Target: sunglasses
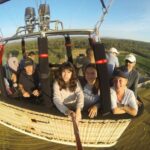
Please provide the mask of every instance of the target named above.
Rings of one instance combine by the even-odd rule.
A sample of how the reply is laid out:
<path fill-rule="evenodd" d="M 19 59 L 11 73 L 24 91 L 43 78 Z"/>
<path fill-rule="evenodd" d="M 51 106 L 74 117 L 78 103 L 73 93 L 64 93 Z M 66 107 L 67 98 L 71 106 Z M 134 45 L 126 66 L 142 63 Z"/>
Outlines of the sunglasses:
<path fill-rule="evenodd" d="M 128 60 L 125 60 L 126 63 L 134 63 Z"/>

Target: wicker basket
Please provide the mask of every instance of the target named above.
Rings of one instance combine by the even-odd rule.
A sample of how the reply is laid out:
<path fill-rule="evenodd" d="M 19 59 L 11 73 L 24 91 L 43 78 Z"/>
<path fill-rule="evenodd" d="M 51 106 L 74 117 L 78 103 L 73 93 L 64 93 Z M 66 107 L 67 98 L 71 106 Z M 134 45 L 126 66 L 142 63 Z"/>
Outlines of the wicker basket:
<path fill-rule="evenodd" d="M 0 123 L 11 128 L 28 135 L 48 141 L 58 143 L 69 145 L 76 145 L 74 134 L 73 127 L 71 119 L 70 119 L 66 117 L 61 117 L 49 114 L 36 112 L 37 111 L 33 111 L 26 109 L 20 108 L 16 106 L 2 102 L 0 102 Z M 109 147 L 114 145 L 122 134 L 129 124 L 131 120 L 132 119 L 127 119 L 113 120 L 109 119 L 103 120 L 95 120 L 83 119 L 79 124 L 79 129 L 81 141 L 83 146 L 88 147 Z"/>

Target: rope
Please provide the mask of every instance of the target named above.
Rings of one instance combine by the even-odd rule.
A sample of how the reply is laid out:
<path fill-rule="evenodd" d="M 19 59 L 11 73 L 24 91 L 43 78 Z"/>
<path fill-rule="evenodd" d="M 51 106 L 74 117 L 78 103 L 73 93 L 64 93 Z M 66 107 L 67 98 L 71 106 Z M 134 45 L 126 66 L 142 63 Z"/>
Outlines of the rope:
<path fill-rule="evenodd" d="M 107 9 L 106 8 L 105 4 L 103 0 L 100 0 L 103 7 L 103 8 Z"/>
<path fill-rule="evenodd" d="M 2 4 L 8 1 L 11 1 L 9 0 L 0 0 L 0 4 Z"/>
<path fill-rule="evenodd" d="M 108 13 L 108 9 L 110 8 L 112 1 L 113 0 L 109 0 L 107 7 L 106 6 L 103 0 L 100 0 L 101 3 L 103 8 L 103 13 L 99 20 L 97 22 L 95 26 L 95 31 L 98 36 L 99 36 L 99 31 L 100 27 L 104 20 L 105 15 Z"/>

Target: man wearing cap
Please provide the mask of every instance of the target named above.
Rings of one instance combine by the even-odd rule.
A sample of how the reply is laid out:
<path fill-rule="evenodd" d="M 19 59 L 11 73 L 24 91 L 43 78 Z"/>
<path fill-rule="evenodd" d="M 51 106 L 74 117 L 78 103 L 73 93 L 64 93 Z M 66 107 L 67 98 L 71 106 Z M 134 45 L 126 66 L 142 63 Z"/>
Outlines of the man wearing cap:
<path fill-rule="evenodd" d="M 118 50 L 116 48 L 112 47 L 113 48 L 109 48 L 111 49 L 107 52 L 109 53 L 106 53 L 107 62 L 108 70 L 108 72 L 111 79 L 112 75 L 112 74 L 115 68 L 118 67 L 119 67 L 119 63 L 117 55 L 119 54 Z"/>
<path fill-rule="evenodd" d="M 136 64 L 136 57 L 131 53 L 127 55 L 126 54 L 125 61 L 125 65 L 120 67 L 123 68 L 127 69 L 127 70 L 129 74 L 128 80 L 127 87 L 133 91 L 136 97 L 137 97 L 137 87 L 139 80 L 139 75 L 138 71 L 134 69 L 134 68 Z"/>
<path fill-rule="evenodd" d="M 129 89 L 127 87 L 128 78 L 129 74 L 126 70 L 122 70 L 119 68 L 117 69 L 115 69 L 113 73 L 113 87 L 111 89 L 111 107 L 113 114 L 124 114 L 126 113 L 131 115 L 132 116 L 136 116 L 138 111 L 138 106 L 136 100 L 136 98 L 133 92 Z"/>
<path fill-rule="evenodd" d="M 25 98 L 38 97 L 40 95 L 39 88 L 39 77 L 37 73 L 38 72 L 34 70 L 33 64 L 33 60 L 29 58 L 26 58 L 24 64 L 24 69 L 21 73 L 19 79 L 19 88 L 21 92 L 23 97 Z"/>

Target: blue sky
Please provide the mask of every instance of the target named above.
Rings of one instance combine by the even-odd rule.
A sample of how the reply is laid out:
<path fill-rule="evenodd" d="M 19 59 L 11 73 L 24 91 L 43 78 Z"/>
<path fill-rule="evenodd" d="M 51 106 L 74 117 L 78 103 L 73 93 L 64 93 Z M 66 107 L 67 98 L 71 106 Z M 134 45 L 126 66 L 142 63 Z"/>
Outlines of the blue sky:
<path fill-rule="evenodd" d="M 105 17 L 105 19 L 100 29 L 100 33 L 101 37 L 110 37 L 136 40 L 150 42 L 150 0 L 114 0 L 110 8 L 108 13 Z M 64 28 L 93 28 L 102 13 L 102 8 L 99 0 L 46 0 L 48 4 L 49 3 L 51 11 L 51 20 L 60 19 L 64 24 Z M 37 3 L 45 2 L 45 0 L 12 0 L 0 6 L 0 28 L 4 36 L 4 37 L 11 36 L 15 33 L 17 27 L 24 26 L 24 12 L 25 8 L 30 6 L 37 8 Z M 103 0 L 107 3 L 109 0 Z"/>

